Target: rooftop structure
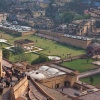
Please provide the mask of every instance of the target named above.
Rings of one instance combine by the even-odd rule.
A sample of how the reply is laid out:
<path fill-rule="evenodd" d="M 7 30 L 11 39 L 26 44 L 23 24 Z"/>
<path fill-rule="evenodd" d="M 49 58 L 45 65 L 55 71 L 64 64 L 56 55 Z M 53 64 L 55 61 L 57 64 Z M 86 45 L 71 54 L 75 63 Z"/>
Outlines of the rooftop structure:
<path fill-rule="evenodd" d="M 48 66 L 41 66 L 38 70 L 34 71 L 34 70 L 26 74 L 29 75 L 31 76 L 29 77 L 31 77 L 38 80 L 47 79 L 48 78 L 57 76 L 66 74 L 66 73 L 55 68 L 52 68 Z"/>
<path fill-rule="evenodd" d="M 34 45 L 34 41 L 26 39 L 20 39 L 22 40 L 18 40 L 14 41 L 14 46 L 17 47 L 22 47 L 24 49 L 28 50 L 32 50 Z"/>
<path fill-rule="evenodd" d="M 100 44 L 98 43 L 94 43 L 90 44 L 87 48 L 87 55 L 89 56 L 100 55 Z"/>
<path fill-rule="evenodd" d="M 20 39 L 22 40 L 18 40 L 14 41 L 14 43 L 23 44 L 28 44 L 33 43 L 31 44 L 35 43 L 31 40 L 25 39 Z"/>
<path fill-rule="evenodd" d="M 67 34 L 63 35 L 61 36 L 63 36 L 72 38 L 82 40 L 91 40 L 91 38 L 80 36 L 75 36 Z"/>

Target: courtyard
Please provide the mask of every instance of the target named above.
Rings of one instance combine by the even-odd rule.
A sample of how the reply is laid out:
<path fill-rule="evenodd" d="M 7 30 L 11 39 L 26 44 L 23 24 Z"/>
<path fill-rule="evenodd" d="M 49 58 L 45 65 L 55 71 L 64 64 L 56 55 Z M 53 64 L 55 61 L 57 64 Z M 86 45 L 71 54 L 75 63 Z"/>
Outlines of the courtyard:
<path fill-rule="evenodd" d="M 98 68 L 98 66 L 92 64 L 92 63 L 94 60 L 93 59 L 89 59 L 88 63 L 87 60 L 88 59 L 78 59 L 76 60 L 75 60 L 67 62 L 63 62 L 62 65 L 68 67 L 66 68 L 70 68 L 78 71 L 81 72 L 79 73 L 91 70 L 95 68 Z"/>
<path fill-rule="evenodd" d="M 0 34 L 2 38 L 7 40 L 9 42 L 7 43 L 14 44 L 14 41 L 17 40 L 23 39 L 27 39 L 31 40 L 35 42 L 35 46 L 44 50 L 39 51 L 36 51 L 36 53 L 45 55 L 50 56 L 59 56 L 61 58 L 66 58 L 69 53 L 72 55 L 70 56 L 82 55 L 80 54 L 85 54 L 85 50 L 77 48 L 63 44 L 58 43 L 54 41 L 39 37 L 34 35 L 30 35 L 21 37 L 14 37 L 8 34 L 6 34 L 2 32 Z M 13 54 L 11 58 L 10 56 L 10 61 L 11 61 L 15 62 L 14 57 L 16 56 L 14 55 Z M 36 58 L 37 58 L 38 55 L 33 53 L 31 53 L 34 57 L 31 57 L 35 59 Z M 6 47 L 5 45 L 4 47 Z"/>

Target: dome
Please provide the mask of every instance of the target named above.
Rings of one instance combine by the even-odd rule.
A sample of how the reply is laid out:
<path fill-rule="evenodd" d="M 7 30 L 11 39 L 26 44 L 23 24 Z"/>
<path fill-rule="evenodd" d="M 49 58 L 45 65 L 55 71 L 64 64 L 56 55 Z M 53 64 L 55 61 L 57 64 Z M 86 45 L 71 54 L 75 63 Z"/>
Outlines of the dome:
<path fill-rule="evenodd" d="M 35 79 L 42 80 L 40 79 L 45 79 L 46 78 L 43 74 L 36 71 L 36 72 L 30 75 L 30 77 L 31 77 Z"/>
<path fill-rule="evenodd" d="M 44 71 L 48 69 L 50 67 L 46 66 L 42 66 L 38 69 L 40 70 L 44 70 Z"/>
<path fill-rule="evenodd" d="M 59 70 L 54 68 L 49 68 L 47 71 L 51 74 L 57 74 L 55 73 L 59 72 Z"/>

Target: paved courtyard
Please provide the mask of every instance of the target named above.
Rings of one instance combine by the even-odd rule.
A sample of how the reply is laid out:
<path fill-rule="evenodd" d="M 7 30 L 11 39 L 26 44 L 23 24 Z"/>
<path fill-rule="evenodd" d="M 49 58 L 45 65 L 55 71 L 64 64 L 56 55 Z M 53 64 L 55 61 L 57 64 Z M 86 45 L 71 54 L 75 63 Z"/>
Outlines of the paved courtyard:
<path fill-rule="evenodd" d="M 63 88 L 63 91 L 62 88 L 61 88 L 57 89 L 57 90 L 63 93 L 73 97 L 78 97 L 73 94 L 75 93 L 80 93 L 81 91 L 71 88 Z"/>
<path fill-rule="evenodd" d="M 86 100 L 100 100 L 100 91 L 93 93 L 79 97 L 79 99 Z"/>

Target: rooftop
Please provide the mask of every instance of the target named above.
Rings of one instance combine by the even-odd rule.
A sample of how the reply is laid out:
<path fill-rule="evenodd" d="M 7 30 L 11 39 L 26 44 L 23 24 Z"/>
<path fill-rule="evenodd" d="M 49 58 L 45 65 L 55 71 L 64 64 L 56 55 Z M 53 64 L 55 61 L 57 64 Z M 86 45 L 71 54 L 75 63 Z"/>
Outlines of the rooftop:
<path fill-rule="evenodd" d="M 73 38 L 83 40 L 91 40 L 91 38 L 80 36 L 75 36 L 67 34 L 65 34 L 61 36 L 63 36 Z"/>
<path fill-rule="evenodd" d="M 22 40 L 18 40 L 14 41 L 14 42 L 22 44 L 34 43 L 34 41 L 26 39 L 20 39 Z"/>
<path fill-rule="evenodd" d="M 57 76 L 66 74 L 66 73 L 55 68 L 52 68 L 48 66 L 41 66 L 38 70 L 34 71 L 34 70 L 26 73 L 26 74 L 35 79 L 40 80 L 48 78 Z"/>

